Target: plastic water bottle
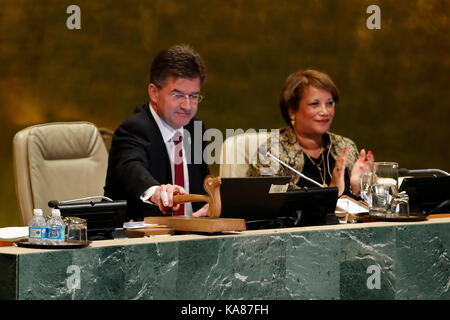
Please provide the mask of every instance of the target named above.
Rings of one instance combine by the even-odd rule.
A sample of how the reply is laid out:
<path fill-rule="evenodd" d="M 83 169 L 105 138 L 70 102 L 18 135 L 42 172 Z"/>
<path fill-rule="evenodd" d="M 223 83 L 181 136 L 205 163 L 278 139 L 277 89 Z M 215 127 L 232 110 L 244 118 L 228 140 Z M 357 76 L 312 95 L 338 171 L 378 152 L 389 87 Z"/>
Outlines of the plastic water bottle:
<path fill-rule="evenodd" d="M 29 225 L 29 243 L 36 244 L 41 244 L 45 243 L 46 235 L 46 222 L 43 216 L 43 211 L 40 209 L 34 209 L 33 212 L 33 218 L 30 220 Z"/>
<path fill-rule="evenodd" d="M 50 219 L 48 220 L 47 225 L 47 244 L 52 245 L 60 245 L 64 244 L 65 240 L 65 224 L 61 217 L 59 209 L 52 209 L 52 215 Z"/>

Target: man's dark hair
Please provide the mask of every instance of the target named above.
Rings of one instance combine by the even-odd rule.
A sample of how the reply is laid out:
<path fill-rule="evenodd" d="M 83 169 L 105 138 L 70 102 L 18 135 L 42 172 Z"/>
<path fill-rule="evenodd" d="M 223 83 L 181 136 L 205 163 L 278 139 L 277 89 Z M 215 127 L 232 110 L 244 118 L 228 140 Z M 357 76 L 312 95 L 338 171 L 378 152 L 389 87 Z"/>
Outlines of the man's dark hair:
<path fill-rule="evenodd" d="M 169 77 L 193 79 L 199 76 L 202 84 L 206 77 L 206 70 L 202 59 L 199 54 L 187 45 L 176 45 L 159 53 L 155 58 L 152 64 L 150 72 L 150 82 L 161 88 L 165 86 Z"/>

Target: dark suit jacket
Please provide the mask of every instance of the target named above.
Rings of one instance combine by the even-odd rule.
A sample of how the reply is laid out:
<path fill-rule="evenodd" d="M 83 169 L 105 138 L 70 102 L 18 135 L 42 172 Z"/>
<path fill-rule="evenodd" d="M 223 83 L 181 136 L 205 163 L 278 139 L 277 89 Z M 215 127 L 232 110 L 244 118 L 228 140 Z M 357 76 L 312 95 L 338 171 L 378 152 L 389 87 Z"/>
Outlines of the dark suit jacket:
<path fill-rule="evenodd" d="M 141 220 L 146 216 L 162 215 L 157 206 L 142 202 L 140 197 L 145 190 L 154 185 L 172 184 L 172 176 L 170 162 L 163 139 L 156 122 L 149 109 L 149 103 L 136 107 L 134 114 L 120 125 L 114 134 L 110 151 L 106 181 L 104 189 L 106 196 L 116 200 L 127 200 L 127 219 Z M 194 118 L 185 128 L 190 134 L 191 138 L 183 139 L 185 153 L 188 158 L 189 194 L 205 194 L 203 186 L 203 180 L 209 173 L 208 165 L 203 161 L 203 151 L 206 145 L 203 141 L 204 126 L 200 120 Z M 204 203 L 192 203 L 194 212 L 202 207 Z"/>

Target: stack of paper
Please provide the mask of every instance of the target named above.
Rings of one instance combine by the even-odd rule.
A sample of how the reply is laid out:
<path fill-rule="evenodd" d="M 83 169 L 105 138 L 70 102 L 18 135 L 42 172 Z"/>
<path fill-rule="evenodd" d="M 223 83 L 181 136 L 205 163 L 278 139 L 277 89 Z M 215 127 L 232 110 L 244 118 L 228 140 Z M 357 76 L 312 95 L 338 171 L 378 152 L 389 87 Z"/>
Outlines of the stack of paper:
<path fill-rule="evenodd" d="M 0 239 L 3 240 L 12 240 L 21 238 L 28 237 L 28 227 L 7 227 L 3 228 L 0 228 Z"/>
<path fill-rule="evenodd" d="M 368 212 L 368 208 L 364 206 L 355 200 L 347 197 L 342 197 L 338 199 L 337 203 L 336 212 L 345 213 L 355 214 Z"/>
<path fill-rule="evenodd" d="M 143 221 L 138 221 L 136 222 L 124 222 L 123 227 L 125 229 L 136 229 L 141 228 L 156 227 L 160 225 L 156 224 L 148 224 Z"/>

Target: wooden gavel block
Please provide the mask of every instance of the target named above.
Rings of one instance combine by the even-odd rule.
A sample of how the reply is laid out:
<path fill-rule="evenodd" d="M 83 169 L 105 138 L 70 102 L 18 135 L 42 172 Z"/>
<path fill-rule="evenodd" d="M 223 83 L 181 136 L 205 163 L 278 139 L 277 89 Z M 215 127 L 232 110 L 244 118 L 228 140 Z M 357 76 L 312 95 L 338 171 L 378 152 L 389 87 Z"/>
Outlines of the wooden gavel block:
<path fill-rule="evenodd" d="M 221 182 L 220 177 L 214 177 L 210 175 L 204 179 L 204 188 L 208 195 L 191 194 L 181 195 L 174 195 L 173 200 L 175 205 L 187 202 L 207 202 L 209 206 L 206 217 L 198 217 L 200 218 L 181 216 L 171 216 L 149 217 L 144 217 L 144 222 L 150 224 L 157 224 L 166 225 L 177 231 L 203 232 L 212 233 L 228 231 L 242 231 L 246 230 L 245 219 L 224 218 L 220 218 L 222 205 L 220 194 L 220 186 Z"/>

